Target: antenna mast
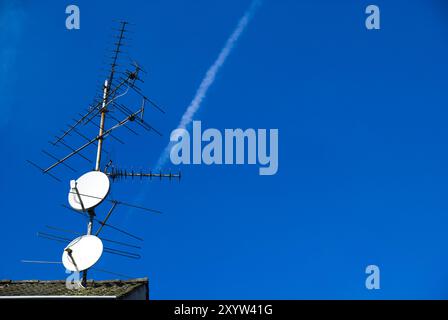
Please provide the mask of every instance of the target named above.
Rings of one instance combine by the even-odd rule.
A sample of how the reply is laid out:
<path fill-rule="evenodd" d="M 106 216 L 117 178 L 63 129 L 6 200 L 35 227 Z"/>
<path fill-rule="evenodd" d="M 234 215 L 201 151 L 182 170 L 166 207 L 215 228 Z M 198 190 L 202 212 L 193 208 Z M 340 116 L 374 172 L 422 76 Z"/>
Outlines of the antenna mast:
<path fill-rule="evenodd" d="M 100 172 L 101 161 L 101 157 L 103 140 L 103 136 L 108 103 L 109 89 L 112 85 L 113 81 L 118 58 L 122 44 L 122 43 L 128 22 L 122 20 L 120 32 L 114 52 L 109 79 L 106 79 L 104 83 L 102 105 L 100 113 L 100 123 L 98 139 L 98 144 L 96 162 L 95 170 Z"/>
<path fill-rule="evenodd" d="M 43 153 L 55 161 L 46 168 L 42 168 L 36 164 L 27 160 L 32 165 L 38 168 L 43 174 L 47 174 L 59 182 L 62 181 L 53 174 L 53 170 L 61 164 L 73 171 L 77 171 L 67 163 L 75 156 L 79 156 L 90 162 L 92 161 L 81 153 L 91 146 L 96 146 L 96 158 L 94 170 L 84 174 L 76 180 L 70 180 L 69 202 L 71 209 L 88 217 L 87 234 L 79 237 L 68 244 L 64 250 L 62 263 L 67 270 L 83 272 L 82 283 L 85 287 L 87 280 L 87 272 L 99 259 L 103 251 L 112 254 L 134 259 L 140 258 L 139 254 L 103 246 L 101 240 L 98 236 L 104 226 L 141 241 L 142 239 L 106 223 L 117 206 L 126 206 L 155 213 L 161 213 L 159 211 L 115 200 L 107 199 L 109 193 L 111 181 L 129 178 L 156 178 L 165 179 L 180 178 L 180 173 L 146 172 L 134 172 L 115 167 L 111 160 L 103 168 L 101 164 L 103 152 L 108 153 L 103 147 L 104 139 L 109 136 L 122 143 L 112 132 L 121 127 L 126 127 L 131 133 L 138 134 L 127 125 L 134 122 L 147 131 L 162 135 L 159 131 L 146 122 L 143 118 L 146 102 L 160 112 L 165 113 L 154 101 L 144 95 L 141 89 L 135 85 L 137 81 L 144 82 L 139 76 L 139 72 L 146 73 L 136 62 L 132 62 L 133 69 L 119 70 L 118 60 L 125 37 L 127 21 L 120 21 L 121 25 L 114 49 L 109 73 L 105 78 L 101 93 L 101 97 L 90 106 L 86 113 L 73 124 L 51 143 L 52 147 L 61 145 L 69 149 L 71 153 L 59 158 L 43 149 Z M 117 100 L 130 91 L 143 99 L 143 103 L 136 112 Z M 104 219 L 96 218 L 96 207 L 101 204 L 105 199 L 113 204 Z M 90 124 L 98 128 L 98 134 L 92 138 L 81 132 L 82 125 Z M 67 139 L 75 133 L 85 141 L 81 146 L 74 148 L 67 143 Z M 66 242 L 68 239 L 62 237 L 41 233 L 41 237 L 60 242 Z M 108 114 L 117 111 L 125 116 L 123 120 L 117 119 L 114 115 Z M 99 228 L 93 233 L 93 225 L 96 220 L 99 224 Z M 106 129 L 106 118 L 114 122 Z M 126 245 L 122 242 L 109 240 L 102 239 L 116 244 Z M 99 125 L 94 122 L 99 115 Z M 113 82 L 117 73 L 117 85 Z M 93 246 L 95 250 L 85 249 Z M 141 248 L 131 245 L 127 245 L 134 248 Z"/>
<path fill-rule="evenodd" d="M 108 80 L 105 80 L 104 84 L 103 95 L 103 100 L 100 115 L 100 122 L 98 138 L 96 163 L 95 168 L 96 171 L 100 171 L 101 161 L 101 157 L 103 141 L 103 137 L 105 124 L 105 121 L 107 109 L 107 102 L 109 90 L 109 84 Z"/>
<path fill-rule="evenodd" d="M 104 136 L 103 138 L 104 133 L 106 116 L 108 103 L 109 89 L 112 84 L 119 54 L 123 39 L 127 22 L 122 20 L 121 25 L 120 34 L 114 52 L 114 56 L 112 61 L 110 74 L 108 79 L 104 80 L 103 95 L 102 104 L 100 112 L 100 121 L 98 137 L 97 150 L 96 160 L 95 167 L 95 171 L 101 171 L 101 163 L 102 151 Z M 87 235 L 92 235 L 93 224 L 95 216 L 94 208 L 88 211 L 89 216 L 89 220 L 87 228 Z M 83 284 L 85 287 L 87 280 L 87 276 L 88 268 L 83 273 Z"/>

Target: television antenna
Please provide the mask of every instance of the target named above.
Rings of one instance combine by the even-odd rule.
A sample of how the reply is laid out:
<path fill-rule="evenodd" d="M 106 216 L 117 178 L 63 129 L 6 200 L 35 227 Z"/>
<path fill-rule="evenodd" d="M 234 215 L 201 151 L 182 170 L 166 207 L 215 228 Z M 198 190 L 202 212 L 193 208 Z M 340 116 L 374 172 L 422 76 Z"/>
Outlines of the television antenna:
<path fill-rule="evenodd" d="M 130 126 L 134 124 L 143 130 L 153 132 L 157 135 L 163 135 L 144 119 L 145 109 L 147 104 L 157 111 L 165 113 L 163 109 L 155 102 L 144 94 L 137 84 L 145 82 L 140 75 L 147 73 L 137 62 L 132 61 L 127 69 L 121 69 L 120 56 L 123 52 L 124 42 L 127 37 L 129 23 L 125 21 L 120 21 L 109 69 L 101 89 L 101 95 L 71 124 L 50 142 L 51 147 L 68 149 L 68 153 L 58 156 L 46 150 L 41 150 L 45 155 L 54 161 L 48 165 L 43 167 L 31 161 L 27 161 L 42 172 L 60 182 L 62 181 L 55 173 L 56 168 L 64 167 L 72 172 L 78 172 L 74 164 L 68 163 L 76 156 L 94 165 L 93 170 L 85 172 L 75 180 L 70 180 L 68 195 L 69 206 L 65 207 L 88 218 L 86 235 L 53 227 L 47 227 L 54 231 L 74 233 L 79 235 L 72 241 L 66 237 L 45 232 L 38 232 L 39 237 L 67 244 L 63 251 L 62 258 L 62 263 L 66 269 L 72 271 L 83 272 L 83 285 L 86 286 L 88 270 L 93 268 L 104 252 L 132 259 L 140 259 L 140 254 L 126 250 L 103 246 L 103 241 L 136 249 L 142 248 L 140 246 L 102 238 L 100 234 L 104 227 L 110 228 L 135 240 L 142 241 L 143 239 L 108 223 L 109 219 L 118 206 L 125 206 L 154 213 L 161 213 L 160 211 L 121 201 L 108 198 L 113 183 L 121 179 L 131 178 L 168 179 L 180 179 L 180 173 L 164 172 L 160 171 L 156 172 L 131 171 L 116 167 L 112 160 L 105 164 L 103 160 L 103 154 L 108 152 L 104 147 L 104 143 L 109 137 L 124 145 L 124 141 L 116 136 L 116 131 L 120 128 L 126 128 L 135 135 L 139 133 Z M 135 94 L 141 101 L 141 105 L 136 109 L 130 108 L 120 99 L 131 93 Z M 107 202 L 112 203 L 103 219 L 98 218 L 98 207 Z M 80 138 L 82 143 L 73 148 L 69 141 L 73 135 Z M 86 154 L 92 146 L 97 150 L 93 160 Z M 95 134 L 85 132 L 88 124 L 92 126 L 99 131 Z M 99 225 L 95 233 L 94 226 L 95 221 Z M 32 259 L 22 261 L 32 263 Z"/>

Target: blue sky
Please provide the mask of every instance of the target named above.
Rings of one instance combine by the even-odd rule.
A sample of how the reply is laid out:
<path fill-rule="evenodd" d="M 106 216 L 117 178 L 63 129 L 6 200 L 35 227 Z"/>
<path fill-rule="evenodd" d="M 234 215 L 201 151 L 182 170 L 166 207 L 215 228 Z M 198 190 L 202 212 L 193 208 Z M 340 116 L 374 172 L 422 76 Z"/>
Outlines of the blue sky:
<path fill-rule="evenodd" d="M 277 299 L 323 298 L 330 299 L 448 298 L 447 249 L 448 201 L 447 102 L 448 6 L 442 1 L 374 1 L 381 8 L 381 31 L 367 31 L 364 25 L 366 1 L 275 1 L 265 0 L 219 73 L 195 118 L 206 128 L 279 128 L 279 172 L 273 176 L 259 176 L 257 166 L 170 166 L 183 172 L 182 182 L 121 182 L 113 185 L 113 198 L 136 203 L 164 211 L 159 216 L 120 207 L 109 222 L 144 237 L 143 259 L 136 261 L 104 254 L 97 267 L 137 277 L 149 276 L 152 299 L 272 298 Z M 165 134 L 162 138 L 149 134 L 134 137 L 124 130 L 119 135 L 128 142 L 123 147 L 110 139 L 104 143 L 117 166 L 149 169 L 154 165 L 208 69 L 251 1 L 75 1 L 81 11 L 81 30 L 65 29 L 65 1 L 0 1 L 0 78 L 1 190 L 0 278 L 21 279 L 63 279 L 67 276 L 60 265 L 32 265 L 19 263 L 23 259 L 59 261 L 64 245 L 37 238 L 36 231 L 44 231 L 46 224 L 85 232 L 85 220 L 59 206 L 66 203 L 69 181 L 77 176 L 63 169 L 57 173 L 64 183 L 58 184 L 26 164 L 25 159 L 47 164 L 39 150 L 50 149 L 47 143 L 93 100 L 111 40 L 114 19 L 126 19 L 134 23 L 130 54 L 150 71 L 142 88 L 168 111 L 165 116 L 151 110 L 144 116 Z M 365 290 L 365 268 L 372 263 L 381 268 L 381 290 Z M 81 172 L 90 170 L 90 164 L 74 161 Z M 112 276 L 92 271 L 89 276 L 104 280 Z M 128 240 L 109 230 L 103 235 L 118 240 Z M 102 217 L 109 207 L 102 205 L 97 212 Z"/>

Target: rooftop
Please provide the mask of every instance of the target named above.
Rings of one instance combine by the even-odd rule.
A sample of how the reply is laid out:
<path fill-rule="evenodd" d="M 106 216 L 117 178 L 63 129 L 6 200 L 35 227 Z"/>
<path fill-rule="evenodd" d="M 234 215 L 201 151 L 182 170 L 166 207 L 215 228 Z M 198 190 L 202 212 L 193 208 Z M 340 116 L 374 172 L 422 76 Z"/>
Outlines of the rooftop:
<path fill-rule="evenodd" d="M 68 289 L 64 280 L 53 280 L 49 281 L 33 280 L 14 281 L 12 280 L 0 280 L 0 298 L 72 298 L 125 299 L 148 299 L 148 278 L 137 278 L 139 279 L 119 280 L 110 280 L 100 281 L 88 280 L 86 288 L 79 289 Z"/>

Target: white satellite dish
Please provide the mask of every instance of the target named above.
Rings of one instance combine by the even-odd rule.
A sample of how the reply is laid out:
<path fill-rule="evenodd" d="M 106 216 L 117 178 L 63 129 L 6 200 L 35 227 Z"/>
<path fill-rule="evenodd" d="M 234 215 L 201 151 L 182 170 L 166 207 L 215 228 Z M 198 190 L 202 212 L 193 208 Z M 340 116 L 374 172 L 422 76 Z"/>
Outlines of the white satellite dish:
<path fill-rule="evenodd" d="M 93 235 L 84 235 L 77 238 L 70 243 L 64 250 L 62 257 L 62 262 L 65 268 L 73 272 L 78 271 L 78 272 L 83 271 L 90 268 L 98 261 L 102 254 L 103 250 L 103 245 L 101 240 L 97 237 Z"/>
<path fill-rule="evenodd" d="M 81 211 L 85 211 L 93 208 L 99 205 L 108 195 L 110 188 L 110 181 L 105 173 L 98 171 L 92 171 L 86 173 L 76 180 L 72 180 L 70 184 L 70 190 L 68 196 L 68 202 L 73 209 Z"/>

